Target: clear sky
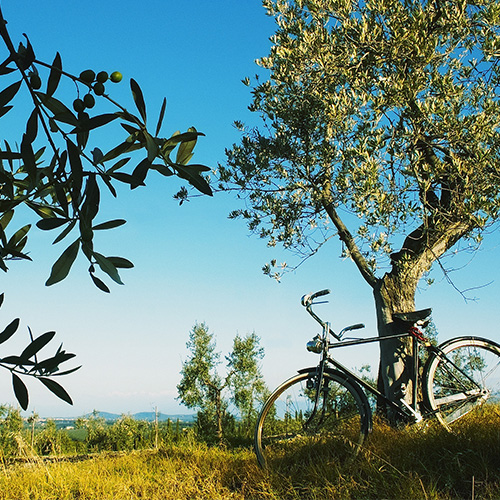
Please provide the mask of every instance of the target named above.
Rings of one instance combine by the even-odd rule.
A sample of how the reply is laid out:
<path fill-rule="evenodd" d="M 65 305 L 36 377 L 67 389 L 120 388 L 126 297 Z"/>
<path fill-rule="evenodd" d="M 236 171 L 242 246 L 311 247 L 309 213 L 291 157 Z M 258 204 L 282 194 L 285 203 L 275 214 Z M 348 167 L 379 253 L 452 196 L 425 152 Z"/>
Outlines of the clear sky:
<path fill-rule="evenodd" d="M 15 317 L 22 318 L 21 332 L 1 348 L 0 356 L 18 353 L 27 339 L 28 324 L 36 335 L 52 329 L 67 350 L 77 353 L 76 363 L 84 366 L 76 373 L 60 380 L 74 398 L 73 408 L 58 400 L 36 381 L 29 381 L 30 408 L 43 416 L 78 416 L 96 409 L 119 413 L 150 411 L 156 406 L 163 413 L 190 413 L 175 400 L 181 365 L 188 355 L 185 345 L 194 323 L 204 321 L 215 334 L 220 352 L 227 354 L 235 334 L 258 333 L 264 348 L 263 374 L 272 388 L 300 368 L 317 361 L 303 346 L 319 330 L 300 305 L 302 294 L 331 287 L 330 303 L 318 309 L 338 329 L 350 323 L 365 322 L 368 334 L 375 334 L 375 317 L 371 294 L 352 263 L 339 258 L 341 249 L 333 239 L 320 253 L 278 283 L 262 275 L 261 266 L 271 259 L 293 261 L 293 256 L 278 249 L 267 249 L 264 241 L 250 235 L 243 222 L 227 220 L 228 211 L 242 206 L 232 195 L 217 194 L 214 198 L 196 198 L 180 207 L 172 197 L 180 184 L 167 178 L 150 177 L 144 190 L 122 191 L 117 201 L 104 204 L 101 221 L 125 217 L 127 225 L 101 236 L 99 247 L 104 254 L 119 254 L 135 262 L 135 269 L 121 273 L 125 286 L 113 285 L 111 294 L 100 293 L 89 280 L 84 259 L 80 259 L 68 279 L 50 288 L 44 286 L 52 264 L 66 246 L 50 246 L 55 235 L 34 230 L 28 247 L 34 262 L 11 262 L 9 273 L 0 275 L 6 298 L 0 313 L 0 329 Z M 22 41 L 22 33 L 27 33 L 39 59 L 51 62 L 57 50 L 61 53 L 64 68 L 76 74 L 87 68 L 123 72 L 124 82 L 109 89 L 120 102 L 133 109 L 127 81 L 132 76 L 142 87 L 153 124 L 164 96 L 168 101 L 164 135 L 193 126 L 207 135 L 199 141 L 193 161 L 215 167 L 224 161 L 224 150 L 238 140 L 239 134 L 232 125 L 234 120 L 259 123 L 247 110 L 252 94 L 240 81 L 259 72 L 254 59 L 267 55 L 274 24 L 257 0 L 196 0 L 183 2 L 167 0 L 50 1 L 0 0 L 13 40 Z M 465 267 L 452 275 L 460 289 L 490 285 L 468 293 L 479 300 L 468 302 L 436 271 L 436 284 L 418 294 L 416 307 L 433 307 L 435 321 L 442 340 L 461 334 L 478 334 L 500 341 L 498 234 L 487 238 L 483 250 Z M 20 137 L 23 130 L 22 102 L 16 102 L 15 110 L 0 119 L 0 139 Z M 376 362 L 377 348 L 345 354 L 350 367 Z M 1 403 L 16 404 L 8 372 L 0 371 Z M 106 151 L 121 139 L 105 136 L 96 145 Z M 449 266 L 460 267 L 469 259 L 461 257 Z"/>

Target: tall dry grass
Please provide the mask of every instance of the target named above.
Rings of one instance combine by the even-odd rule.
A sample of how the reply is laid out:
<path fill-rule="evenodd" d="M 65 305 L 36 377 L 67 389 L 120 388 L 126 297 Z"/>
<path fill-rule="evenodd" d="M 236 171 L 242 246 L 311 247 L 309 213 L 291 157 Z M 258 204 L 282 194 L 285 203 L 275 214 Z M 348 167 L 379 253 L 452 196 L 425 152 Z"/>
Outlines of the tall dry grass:
<path fill-rule="evenodd" d="M 415 426 L 397 430 L 377 422 L 373 433 L 355 461 L 349 465 L 338 463 L 304 463 L 284 466 L 281 470 L 266 471 L 260 470 L 250 449 L 219 449 L 192 442 L 181 445 L 165 445 L 161 450 L 121 453 L 105 453 L 90 457 L 59 458 L 50 464 L 34 458 L 24 463 L 4 466 L 0 473 L 0 499 L 33 500 L 105 499 L 109 500 L 146 499 L 150 500 L 205 499 L 285 500 L 377 499 L 500 499 L 500 409 L 493 407 L 473 419 L 463 419 L 451 434 L 437 425 Z"/>

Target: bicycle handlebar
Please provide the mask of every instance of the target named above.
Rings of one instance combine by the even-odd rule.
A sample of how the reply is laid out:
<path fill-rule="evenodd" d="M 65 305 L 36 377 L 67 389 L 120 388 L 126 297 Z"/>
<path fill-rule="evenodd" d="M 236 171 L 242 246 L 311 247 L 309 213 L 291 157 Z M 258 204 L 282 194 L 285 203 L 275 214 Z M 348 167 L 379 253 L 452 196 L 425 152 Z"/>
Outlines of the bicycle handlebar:
<path fill-rule="evenodd" d="M 314 299 L 321 296 L 326 295 L 331 293 L 330 289 L 325 289 L 320 291 L 313 293 L 308 294 L 303 296 L 301 300 L 302 305 L 307 308 L 311 306 Z"/>
<path fill-rule="evenodd" d="M 366 326 L 362 323 L 356 324 L 346 327 L 338 334 L 331 330 L 328 323 L 322 320 L 312 309 L 313 302 L 315 298 L 330 294 L 331 293 L 330 289 L 325 289 L 320 291 L 313 293 L 308 294 L 303 296 L 301 300 L 302 305 L 306 308 L 306 310 L 324 329 L 326 328 L 329 334 L 336 338 L 337 340 L 341 340 L 344 333 L 348 331 L 360 329 Z"/>

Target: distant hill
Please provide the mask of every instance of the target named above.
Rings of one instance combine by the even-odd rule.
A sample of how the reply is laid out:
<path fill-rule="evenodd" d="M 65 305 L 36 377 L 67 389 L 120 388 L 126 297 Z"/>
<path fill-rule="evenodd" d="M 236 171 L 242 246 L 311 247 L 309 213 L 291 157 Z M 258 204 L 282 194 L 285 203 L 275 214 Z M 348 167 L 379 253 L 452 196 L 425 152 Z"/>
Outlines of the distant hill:
<path fill-rule="evenodd" d="M 172 421 L 193 422 L 196 417 L 194 414 L 164 414 L 160 412 L 158 414 L 158 421 L 166 421 L 169 419 Z M 155 412 L 139 412 L 131 415 L 134 419 L 138 420 L 147 421 L 151 421 L 151 422 L 155 420 Z M 96 413 L 98 417 L 103 418 L 108 421 L 118 420 L 123 414 L 118 414 L 100 411 Z M 94 413 L 91 413 L 83 416 L 87 418 L 91 417 Z"/>

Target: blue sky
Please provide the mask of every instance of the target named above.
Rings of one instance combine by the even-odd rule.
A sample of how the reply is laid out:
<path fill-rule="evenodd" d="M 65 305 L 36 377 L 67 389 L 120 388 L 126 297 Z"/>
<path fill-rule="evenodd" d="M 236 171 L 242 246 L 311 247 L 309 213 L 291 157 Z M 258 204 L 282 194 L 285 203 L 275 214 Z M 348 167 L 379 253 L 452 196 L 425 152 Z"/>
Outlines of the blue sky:
<path fill-rule="evenodd" d="M 135 269 L 122 273 L 125 286 L 113 286 L 111 294 L 102 294 L 90 283 L 84 260 L 78 261 L 68 280 L 49 288 L 43 286 L 51 266 L 65 246 L 50 246 L 55 235 L 33 231 L 29 248 L 34 262 L 15 262 L 1 279 L 6 298 L 1 311 L 2 326 L 18 316 L 22 319 L 21 333 L 2 346 L 2 355 L 15 353 L 27 338 L 27 325 L 37 334 L 54 329 L 67 350 L 77 353 L 82 369 L 61 381 L 75 400 L 73 408 L 60 401 L 34 381 L 29 381 L 31 409 L 44 416 L 78 416 L 96 409 L 120 413 L 146 411 L 156 407 L 163 413 L 190 412 L 175 401 L 181 363 L 188 355 L 185 345 L 194 322 L 206 322 L 215 335 L 221 353 L 229 352 L 234 334 L 258 333 L 266 352 L 262 370 L 271 388 L 300 368 L 317 361 L 303 346 L 319 330 L 300 305 L 302 294 L 324 288 L 332 288 L 330 303 L 318 310 L 339 329 L 349 323 L 366 322 L 367 334 L 375 334 L 375 317 L 370 289 L 363 283 L 352 262 L 340 260 L 340 246 L 334 241 L 279 284 L 263 275 L 260 267 L 271 259 L 293 261 L 293 256 L 278 249 L 267 249 L 264 241 L 250 235 L 243 222 L 227 220 L 229 211 L 242 206 L 232 195 L 218 194 L 213 198 L 195 198 L 180 207 L 172 197 L 180 185 L 175 181 L 151 176 L 146 190 L 122 191 L 117 201 L 105 202 L 101 220 L 123 217 L 129 222 L 123 227 L 103 235 L 98 243 L 103 254 L 119 254 L 135 262 Z M 247 110 L 252 94 L 240 81 L 259 72 L 254 59 L 267 55 L 274 24 L 257 0 L 200 0 L 187 2 L 114 0 L 78 2 L 63 0 L 44 2 L 2 0 L 2 8 L 14 41 L 21 41 L 23 32 L 28 34 L 39 59 L 51 62 L 57 50 L 61 53 L 64 69 L 76 73 L 88 68 L 111 71 L 120 70 L 125 77 L 123 83 L 109 88 L 114 98 L 133 108 L 127 81 L 131 76 L 141 84 L 153 124 L 164 96 L 168 100 L 164 134 L 194 126 L 207 135 L 199 141 L 193 161 L 215 167 L 224 160 L 224 150 L 240 137 L 232 124 L 234 120 L 259 123 Z M 464 289 L 493 283 L 468 294 L 479 300 L 467 302 L 436 272 L 436 284 L 417 295 L 417 307 L 432 307 L 441 340 L 462 334 L 478 334 L 500 341 L 498 300 L 499 296 L 498 235 L 492 235 L 471 263 L 453 275 L 457 286 Z M 0 120 L 1 137 L 19 137 L 23 129 L 23 103 L 18 101 L 15 110 Z M 344 354 L 350 367 L 376 362 L 377 350 L 372 348 Z M 0 372 L 1 402 L 15 404 L 8 372 Z M 116 131 L 100 138 L 97 146 L 106 151 L 121 139 Z M 468 259 L 459 257 L 451 266 L 461 267 Z"/>

